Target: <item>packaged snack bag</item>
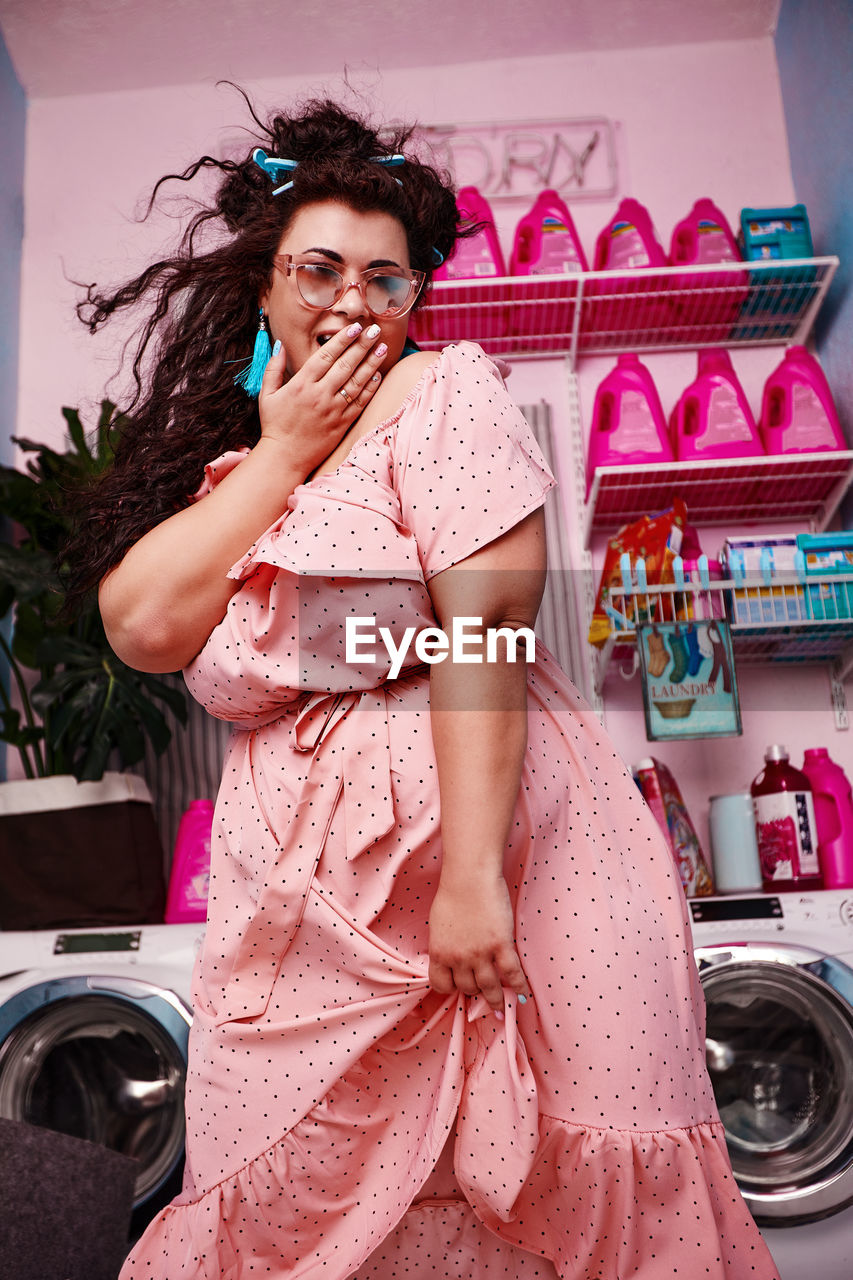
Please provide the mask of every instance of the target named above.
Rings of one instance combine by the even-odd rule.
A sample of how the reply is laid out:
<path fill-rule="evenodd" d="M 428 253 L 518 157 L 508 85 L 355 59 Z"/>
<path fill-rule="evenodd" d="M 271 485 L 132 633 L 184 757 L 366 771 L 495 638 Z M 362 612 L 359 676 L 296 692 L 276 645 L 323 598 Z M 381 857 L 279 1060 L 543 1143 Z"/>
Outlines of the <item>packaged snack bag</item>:
<path fill-rule="evenodd" d="M 620 565 L 622 554 L 629 553 L 632 565 L 640 558 L 645 560 L 647 584 L 652 585 L 673 580 L 671 562 L 681 551 L 683 535 L 687 524 L 686 504 L 676 497 L 671 508 L 653 517 L 644 516 L 639 520 L 620 529 L 608 543 L 594 611 L 589 630 L 589 642 L 597 647 L 603 646 L 613 631 L 614 625 L 606 610 L 606 605 L 626 614 L 633 623 L 661 620 L 656 615 L 657 598 L 645 598 L 641 593 L 635 600 L 626 601 Z"/>

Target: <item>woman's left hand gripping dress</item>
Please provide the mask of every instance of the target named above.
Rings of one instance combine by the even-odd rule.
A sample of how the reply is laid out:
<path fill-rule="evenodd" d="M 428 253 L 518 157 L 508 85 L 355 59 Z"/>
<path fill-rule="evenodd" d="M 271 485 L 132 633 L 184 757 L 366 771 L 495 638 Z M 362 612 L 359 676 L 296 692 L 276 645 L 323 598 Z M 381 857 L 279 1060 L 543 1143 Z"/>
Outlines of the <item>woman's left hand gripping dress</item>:
<path fill-rule="evenodd" d="M 350 616 L 386 627 L 397 646 L 406 631 L 436 625 L 426 584 L 431 575 L 472 553 L 541 505 L 553 481 L 520 412 L 510 402 L 494 367 L 478 347 L 449 347 L 419 381 L 396 416 L 360 440 L 340 468 L 297 488 L 284 515 L 231 571 L 243 584 L 186 677 L 192 692 L 213 714 L 234 723 L 215 815 L 208 925 L 194 980 L 194 1010 L 187 1088 L 187 1169 L 183 1194 L 152 1223 L 124 1266 L 121 1280 L 201 1280 L 320 1275 L 345 1280 L 397 1223 L 430 1173 L 465 1099 L 467 1067 L 488 1053 L 488 1073 L 506 1110 L 494 1123 L 505 1168 L 495 1213 L 509 1207 L 538 1141 L 535 1093 L 522 1045 L 515 1038 L 514 997 L 500 1023 L 483 1003 L 431 993 L 427 979 L 427 918 L 441 862 L 438 792 L 428 710 L 428 672 L 411 651 L 398 678 L 390 681 L 387 647 L 361 639 L 360 656 L 347 662 L 345 620 Z M 453 441 L 442 482 L 455 490 L 452 529 L 441 528 L 440 495 L 430 489 L 436 461 L 423 468 L 420 451 L 449 436 Z M 200 496 L 243 457 L 231 453 L 211 464 Z M 469 437 L 485 431 L 489 439 L 474 452 Z"/>

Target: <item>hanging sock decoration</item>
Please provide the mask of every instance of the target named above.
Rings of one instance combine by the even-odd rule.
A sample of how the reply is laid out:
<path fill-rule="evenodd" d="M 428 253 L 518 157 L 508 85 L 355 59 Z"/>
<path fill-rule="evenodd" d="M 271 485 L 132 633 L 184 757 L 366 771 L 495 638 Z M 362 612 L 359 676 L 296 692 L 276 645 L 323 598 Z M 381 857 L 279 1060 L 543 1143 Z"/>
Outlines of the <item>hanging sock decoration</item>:
<path fill-rule="evenodd" d="M 259 313 L 259 326 L 255 341 L 253 354 L 250 362 L 234 379 L 235 384 L 241 386 L 251 398 L 257 398 L 261 388 L 264 372 L 272 354 L 266 319 L 262 307 Z"/>
<path fill-rule="evenodd" d="M 687 673 L 691 678 L 696 676 L 700 669 L 704 656 L 699 646 L 698 637 L 695 627 L 691 625 L 686 629 L 686 644 L 688 652 L 688 658 Z"/>
<path fill-rule="evenodd" d="M 712 649 L 712 666 L 707 678 L 710 685 L 715 686 L 718 678 L 722 673 L 722 684 L 724 693 L 730 693 L 732 689 L 732 669 L 727 650 L 727 646 L 718 624 L 708 626 L 708 636 Z"/>
<path fill-rule="evenodd" d="M 673 660 L 673 665 L 669 674 L 669 679 L 675 683 L 681 683 L 684 679 L 688 669 L 688 653 L 687 646 L 680 630 L 676 629 L 676 631 L 668 637 L 669 647 Z"/>
<path fill-rule="evenodd" d="M 737 735 L 741 733 L 741 721 L 730 632 L 726 623 L 719 619 L 692 619 L 687 622 L 640 624 L 637 628 L 637 650 L 648 740 L 691 739 Z"/>
<path fill-rule="evenodd" d="M 654 626 L 648 640 L 649 657 L 648 668 L 651 675 L 656 678 L 660 678 L 666 670 L 669 663 L 669 654 L 662 638 Z"/>

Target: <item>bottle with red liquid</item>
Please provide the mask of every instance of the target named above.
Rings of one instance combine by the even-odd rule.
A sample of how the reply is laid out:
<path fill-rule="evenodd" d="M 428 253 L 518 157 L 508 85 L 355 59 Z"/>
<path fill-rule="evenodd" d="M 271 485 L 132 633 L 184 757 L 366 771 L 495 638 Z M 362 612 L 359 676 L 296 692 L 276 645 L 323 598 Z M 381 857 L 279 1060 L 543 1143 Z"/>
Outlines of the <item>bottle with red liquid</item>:
<path fill-rule="evenodd" d="M 769 746 L 765 755 L 765 768 L 752 783 L 751 790 L 755 812 L 759 856 L 764 890 L 772 892 L 811 890 L 823 887 L 818 857 L 817 829 L 812 788 L 807 775 L 791 765 L 785 746 Z"/>

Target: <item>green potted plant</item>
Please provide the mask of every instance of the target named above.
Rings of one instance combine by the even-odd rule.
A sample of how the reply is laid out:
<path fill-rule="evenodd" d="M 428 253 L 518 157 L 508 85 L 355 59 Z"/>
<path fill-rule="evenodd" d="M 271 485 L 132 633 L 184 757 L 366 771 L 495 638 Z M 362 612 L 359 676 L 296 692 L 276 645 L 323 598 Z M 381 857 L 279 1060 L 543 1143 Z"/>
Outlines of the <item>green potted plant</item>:
<path fill-rule="evenodd" d="M 57 562 L 68 533 L 67 496 L 71 492 L 109 467 L 123 420 L 106 399 L 90 445 L 77 410 L 63 408 L 68 433 L 64 452 L 22 438 L 15 441 L 29 457 L 24 471 L 0 465 L 0 515 L 7 523 L 0 550 L 0 666 L 8 667 L 8 682 L 0 680 L 0 740 L 18 752 L 25 780 L 0 784 L 0 928 L 118 922 L 157 918 L 162 908 L 164 859 L 144 779 L 124 772 L 142 761 L 148 742 L 159 755 L 172 737 L 166 710 L 184 724 L 187 716 L 184 692 L 160 677 L 134 671 L 118 659 L 108 644 L 94 597 L 71 618 L 64 610 L 63 569 Z M 79 828 L 82 846 L 73 849 L 70 842 Z"/>

